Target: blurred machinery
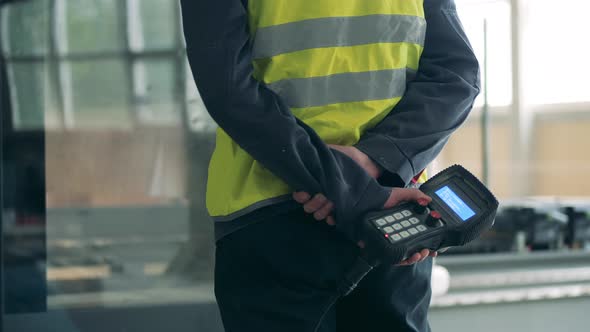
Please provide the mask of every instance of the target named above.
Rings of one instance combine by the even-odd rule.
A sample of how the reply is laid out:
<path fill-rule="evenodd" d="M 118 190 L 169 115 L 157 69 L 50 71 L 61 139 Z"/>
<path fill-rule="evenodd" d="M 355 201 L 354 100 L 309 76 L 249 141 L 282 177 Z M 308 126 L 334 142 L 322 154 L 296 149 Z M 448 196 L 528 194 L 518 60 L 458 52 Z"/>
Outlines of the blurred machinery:
<path fill-rule="evenodd" d="M 590 204 L 588 200 L 578 200 L 564 201 L 545 198 L 535 198 L 526 200 L 508 201 L 503 201 L 497 215 L 494 227 L 480 238 L 464 247 L 451 248 L 449 254 L 491 253 L 537 251 L 550 251 L 570 249 L 590 249 Z"/>
<path fill-rule="evenodd" d="M 565 231 L 565 244 L 572 249 L 590 249 L 590 208 L 583 208 L 572 206 L 567 206 L 562 209 L 568 220 L 567 227 Z"/>

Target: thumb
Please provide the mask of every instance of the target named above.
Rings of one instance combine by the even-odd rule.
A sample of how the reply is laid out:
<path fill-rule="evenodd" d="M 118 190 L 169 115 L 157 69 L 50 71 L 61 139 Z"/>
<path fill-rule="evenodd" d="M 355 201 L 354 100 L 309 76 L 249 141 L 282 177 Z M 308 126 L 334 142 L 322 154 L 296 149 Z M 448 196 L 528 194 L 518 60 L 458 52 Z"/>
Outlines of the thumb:
<path fill-rule="evenodd" d="M 391 208 L 403 202 L 414 201 L 424 205 L 430 203 L 432 199 L 428 196 L 418 189 L 412 188 L 393 188 L 390 195 L 384 206 L 385 209 Z"/>

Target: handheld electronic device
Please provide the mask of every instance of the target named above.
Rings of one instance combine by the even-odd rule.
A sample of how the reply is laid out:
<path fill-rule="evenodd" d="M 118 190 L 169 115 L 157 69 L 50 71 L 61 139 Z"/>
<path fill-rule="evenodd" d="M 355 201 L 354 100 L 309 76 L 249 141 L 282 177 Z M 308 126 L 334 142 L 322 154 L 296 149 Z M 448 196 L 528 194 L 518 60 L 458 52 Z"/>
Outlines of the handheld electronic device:
<path fill-rule="evenodd" d="M 462 166 L 454 165 L 439 173 L 421 186 L 420 190 L 433 199 L 426 207 L 414 202 L 403 203 L 391 209 L 370 213 L 363 220 L 363 238 L 372 255 L 377 253 L 380 262 L 399 263 L 422 249 L 428 249 L 435 251 L 448 247 L 461 246 L 475 239 L 483 232 L 492 227 L 499 204 L 494 195 L 473 175 Z"/>

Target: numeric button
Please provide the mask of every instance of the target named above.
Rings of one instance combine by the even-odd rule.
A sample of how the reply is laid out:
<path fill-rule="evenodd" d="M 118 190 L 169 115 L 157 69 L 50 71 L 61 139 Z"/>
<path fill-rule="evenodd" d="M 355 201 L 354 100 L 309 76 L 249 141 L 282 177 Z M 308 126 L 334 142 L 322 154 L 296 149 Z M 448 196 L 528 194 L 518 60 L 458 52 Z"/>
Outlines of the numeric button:
<path fill-rule="evenodd" d="M 403 239 L 402 238 L 399 234 L 395 234 L 393 235 L 389 238 L 391 243 L 397 242 Z"/>
<path fill-rule="evenodd" d="M 411 225 L 411 224 L 408 220 L 404 220 L 401 224 L 402 224 L 402 226 L 406 227 L 410 227 Z"/>
<path fill-rule="evenodd" d="M 403 237 L 401 238 L 406 238 L 410 237 L 410 233 L 406 231 L 404 231 L 399 234 Z"/>
<path fill-rule="evenodd" d="M 412 214 L 409 210 L 405 210 L 401 212 L 403 216 L 408 217 L 412 215 Z"/>
<path fill-rule="evenodd" d="M 395 224 L 392 225 L 392 226 L 395 230 L 399 230 L 403 229 L 403 226 L 401 224 L 397 223 Z"/>
<path fill-rule="evenodd" d="M 374 222 L 376 226 L 381 227 L 387 224 L 387 222 L 383 219 L 379 219 Z"/>
<path fill-rule="evenodd" d="M 412 223 L 411 224 L 415 225 L 419 223 L 421 221 L 417 218 L 413 217 L 408 220 Z"/>

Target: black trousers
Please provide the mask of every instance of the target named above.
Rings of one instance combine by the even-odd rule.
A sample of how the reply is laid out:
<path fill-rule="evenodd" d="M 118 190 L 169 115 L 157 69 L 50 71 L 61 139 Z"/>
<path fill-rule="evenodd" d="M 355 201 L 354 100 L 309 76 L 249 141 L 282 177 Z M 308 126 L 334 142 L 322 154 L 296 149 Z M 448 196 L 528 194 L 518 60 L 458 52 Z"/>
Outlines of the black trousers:
<path fill-rule="evenodd" d="M 371 271 L 351 294 L 345 297 L 340 296 L 338 289 L 345 275 L 355 263 L 360 251 L 356 245 L 347 240 L 330 226 L 315 220 L 300 209 L 260 221 L 221 239 L 217 244 L 215 276 L 215 292 L 226 332 L 246 331 L 265 332 L 306 332 L 318 331 L 329 332 L 416 331 L 429 332 L 427 313 L 431 295 L 430 282 L 432 258 L 413 266 L 399 267 L 383 265 Z"/>

